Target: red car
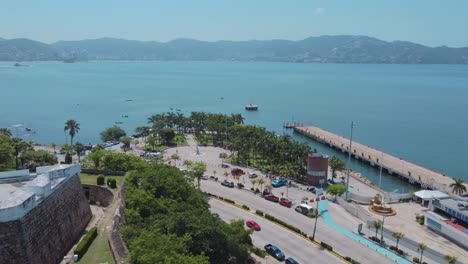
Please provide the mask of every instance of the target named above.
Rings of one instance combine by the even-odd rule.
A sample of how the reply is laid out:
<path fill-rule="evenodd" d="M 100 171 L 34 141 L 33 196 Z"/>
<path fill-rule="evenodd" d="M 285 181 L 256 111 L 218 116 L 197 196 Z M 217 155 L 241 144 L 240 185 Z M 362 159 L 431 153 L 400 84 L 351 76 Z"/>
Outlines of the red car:
<path fill-rule="evenodd" d="M 279 202 L 279 204 L 286 207 L 291 208 L 292 204 L 293 203 L 289 200 L 284 198 L 281 198 Z"/>
<path fill-rule="evenodd" d="M 256 231 L 260 231 L 261 229 L 260 225 L 253 220 L 247 220 L 246 222 L 246 226 L 250 228 L 252 228 Z"/>
<path fill-rule="evenodd" d="M 264 196 L 265 199 L 270 201 L 278 203 L 279 202 L 279 198 L 275 196 L 272 194 L 268 194 Z"/>

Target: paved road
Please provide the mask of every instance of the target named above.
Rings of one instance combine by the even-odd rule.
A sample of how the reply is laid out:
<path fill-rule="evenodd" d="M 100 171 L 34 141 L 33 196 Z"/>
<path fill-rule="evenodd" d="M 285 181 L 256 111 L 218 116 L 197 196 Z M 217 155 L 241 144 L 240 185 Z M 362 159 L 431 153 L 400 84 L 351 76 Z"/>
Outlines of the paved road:
<path fill-rule="evenodd" d="M 314 245 L 301 237 L 298 236 L 292 232 L 280 227 L 269 221 L 231 205 L 225 203 L 214 199 L 210 199 L 211 211 L 218 214 L 224 221 L 228 222 L 240 219 L 247 220 L 251 219 L 260 224 L 262 230 L 254 232 L 252 236 L 253 244 L 258 247 L 263 249 L 264 245 L 271 243 L 279 247 L 283 252 L 287 258 L 292 257 L 302 264 L 309 263 L 345 263 L 336 257 Z M 268 258 L 268 263 L 279 263 L 271 257 Z"/>
<path fill-rule="evenodd" d="M 244 204 L 248 206 L 253 210 L 258 209 L 271 214 L 278 218 L 295 226 L 310 235 L 313 233 L 313 220 L 296 212 L 291 208 L 287 208 L 266 200 L 257 195 L 255 195 L 251 192 L 246 190 L 240 190 L 236 188 L 228 188 L 223 186 L 218 182 L 210 180 L 201 181 L 201 186 L 202 190 L 217 195 L 230 198 L 240 205 Z M 320 218 L 317 225 L 316 239 L 332 245 L 337 252 L 345 256 L 349 256 L 362 263 L 395 263 L 379 253 L 372 250 L 343 234 L 326 225 Z"/>

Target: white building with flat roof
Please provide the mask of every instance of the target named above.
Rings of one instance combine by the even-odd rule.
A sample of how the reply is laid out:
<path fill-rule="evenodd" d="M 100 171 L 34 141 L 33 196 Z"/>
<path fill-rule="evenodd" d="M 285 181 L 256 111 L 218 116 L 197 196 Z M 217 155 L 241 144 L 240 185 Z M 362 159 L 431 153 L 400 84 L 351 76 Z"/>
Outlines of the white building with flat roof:
<path fill-rule="evenodd" d="M 33 208 L 40 203 L 40 201 L 52 193 L 55 189 L 72 176 L 79 175 L 81 168 L 79 164 L 73 165 L 59 165 L 39 167 L 36 168 L 36 173 L 29 173 L 29 170 L 24 170 L 4 172 L 0 172 L 0 222 L 6 222 L 16 220 L 21 218 Z"/>

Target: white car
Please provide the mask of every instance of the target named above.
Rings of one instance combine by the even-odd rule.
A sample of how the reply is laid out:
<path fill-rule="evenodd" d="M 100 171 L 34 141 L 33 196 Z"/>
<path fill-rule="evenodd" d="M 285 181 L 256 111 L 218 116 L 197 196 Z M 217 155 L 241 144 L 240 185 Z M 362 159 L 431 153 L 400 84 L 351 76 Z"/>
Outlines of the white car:
<path fill-rule="evenodd" d="M 255 178 L 259 176 L 255 173 L 251 172 L 247 173 L 250 175 L 247 177 L 251 178 Z"/>
<path fill-rule="evenodd" d="M 206 180 L 210 179 L 209 178 L 208 175 L 203 175 L 201 178 L 201 179 Z"/>

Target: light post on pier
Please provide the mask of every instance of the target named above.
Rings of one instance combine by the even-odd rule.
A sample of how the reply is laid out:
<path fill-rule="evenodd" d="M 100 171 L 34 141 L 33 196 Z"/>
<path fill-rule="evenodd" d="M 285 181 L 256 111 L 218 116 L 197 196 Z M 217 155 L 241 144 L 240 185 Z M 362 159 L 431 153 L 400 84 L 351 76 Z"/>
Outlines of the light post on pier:
<path fill-rule="evenodd" d="M 348 153 L 348 160 L 346 166 L 347 167 L 348 167 L 347 175 L 346 188 L 346 195 L 345 197 L 347 202 L 349 199 L 349 185 L 350 169 L 349 167 L 350 163 L 352 148 L 352 140 L 353 132 L 354 122 L 351 122 L 351 128 L 350 139 L 350 143 Z"/>

